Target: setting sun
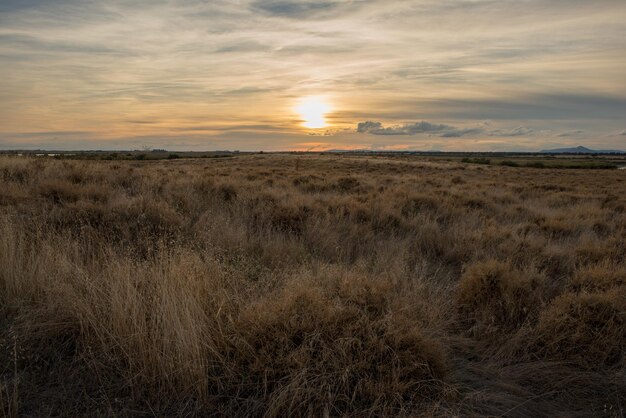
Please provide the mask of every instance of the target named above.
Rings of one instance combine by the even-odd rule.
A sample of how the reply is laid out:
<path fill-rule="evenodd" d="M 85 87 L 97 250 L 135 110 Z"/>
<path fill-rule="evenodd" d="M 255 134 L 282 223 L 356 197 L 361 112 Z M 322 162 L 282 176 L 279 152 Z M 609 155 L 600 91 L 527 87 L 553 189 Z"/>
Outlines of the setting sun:
<path fill-rule="evenodd" d="M 302 118 L 303 126 L 310 129 L 323 128 L 327 126 L 325 115 L 330 111 L 330 107 L 323 97 L 304 97 L 299 103 L 296 110 Z"/>

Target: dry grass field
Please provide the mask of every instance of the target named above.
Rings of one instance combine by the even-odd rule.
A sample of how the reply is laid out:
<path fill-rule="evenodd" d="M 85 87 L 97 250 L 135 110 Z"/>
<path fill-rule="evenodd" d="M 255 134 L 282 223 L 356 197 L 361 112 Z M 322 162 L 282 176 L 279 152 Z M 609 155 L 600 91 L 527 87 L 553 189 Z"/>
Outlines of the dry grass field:
<path fill-rule="evenodd" d="M 264 154 L 228 158 L 151 161 L 72 161 L 41 158 L 0 158 L 0 417 L 23 416 L 530 416 L 624 416 L 626 409 L 626 172 L 622 170 L 574 170 L 480 165 L 402 157 Z"/>

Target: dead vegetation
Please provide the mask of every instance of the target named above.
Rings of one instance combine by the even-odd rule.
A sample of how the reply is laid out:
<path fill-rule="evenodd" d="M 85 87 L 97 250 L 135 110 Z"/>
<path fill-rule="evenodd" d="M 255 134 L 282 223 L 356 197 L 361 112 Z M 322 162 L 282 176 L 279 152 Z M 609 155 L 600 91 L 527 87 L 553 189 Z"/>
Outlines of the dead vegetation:
<path fill-rule="evenodd" d="M 474 165 L 384 157 L 244 155 L 226 159 L 154 161 L 63 161 L 29 158 L 1 158 L 0 165 L 0 408 L 2 416 L 139 415 L 316 416 L 624 416 L 626 405 L 626 179 L 623 171 L 586 171 Z"/>

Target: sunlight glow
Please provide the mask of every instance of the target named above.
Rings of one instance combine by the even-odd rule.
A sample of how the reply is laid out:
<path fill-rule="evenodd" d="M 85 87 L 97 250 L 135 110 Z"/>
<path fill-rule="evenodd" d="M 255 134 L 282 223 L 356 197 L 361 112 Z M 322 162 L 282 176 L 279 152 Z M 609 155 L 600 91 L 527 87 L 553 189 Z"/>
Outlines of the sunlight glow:
<path fill-rule="evenodd" d="M 327 126 L 325 115 L 330 111 L 330 107 L 324 98 L 316 96 L 309 97 L 301 98 L 299 105 L 295 108 L 303 120 L 303 126 L 310 129 L 314 129 L 323 128 Z"/>

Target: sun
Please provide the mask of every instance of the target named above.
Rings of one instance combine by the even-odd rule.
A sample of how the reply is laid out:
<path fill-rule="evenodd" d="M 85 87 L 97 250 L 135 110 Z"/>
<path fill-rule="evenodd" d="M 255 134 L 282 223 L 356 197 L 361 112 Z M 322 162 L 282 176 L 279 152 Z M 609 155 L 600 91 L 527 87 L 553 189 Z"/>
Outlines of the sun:
<path fill-rule="evenodd" d="M 309 97 L 305 97 L 300 100 L 296 110 L 302 118 L 303 126 L 310 129 L 317 129 L 327 127 L 325 116 L 330 110 L 330 106 L 324 98 L 320 96 L 311 96 Z"/>

